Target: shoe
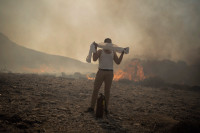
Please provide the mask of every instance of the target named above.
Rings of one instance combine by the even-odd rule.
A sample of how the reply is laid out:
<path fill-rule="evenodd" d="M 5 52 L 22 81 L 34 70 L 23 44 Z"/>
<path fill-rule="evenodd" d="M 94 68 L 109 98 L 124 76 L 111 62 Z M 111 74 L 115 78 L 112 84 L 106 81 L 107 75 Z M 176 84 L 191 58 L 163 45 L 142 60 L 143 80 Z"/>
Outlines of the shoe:
<path fill-rule="evenodd" d="M 84 112 L 94 112 L 94 109 L 90 107 L 87 109 L 88 110 Z"/>

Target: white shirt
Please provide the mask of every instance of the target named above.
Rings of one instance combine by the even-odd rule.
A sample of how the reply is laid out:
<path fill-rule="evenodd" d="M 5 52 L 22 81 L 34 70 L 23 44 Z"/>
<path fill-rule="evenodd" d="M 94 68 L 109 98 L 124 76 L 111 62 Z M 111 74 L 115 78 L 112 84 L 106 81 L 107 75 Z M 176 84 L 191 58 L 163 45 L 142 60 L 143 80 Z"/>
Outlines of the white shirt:
<path fill-rule="evenodd" d="M 113 61 L 114 55 L 113 51 L 109 54 L 105 53 L 103 49 L 102 52 L 99 58 L 99 69 L 106 69 L 113 70 Z"/>

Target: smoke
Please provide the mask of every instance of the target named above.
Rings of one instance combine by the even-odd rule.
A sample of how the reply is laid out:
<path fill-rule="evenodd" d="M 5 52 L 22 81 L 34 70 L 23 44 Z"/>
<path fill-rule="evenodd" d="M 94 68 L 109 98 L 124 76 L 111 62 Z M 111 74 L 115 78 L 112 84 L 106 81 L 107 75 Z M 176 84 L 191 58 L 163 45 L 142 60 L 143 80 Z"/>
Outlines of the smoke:
<path fill-rule="evenodd" d="M 94 41 L 98 42 L 102 42 L 105 38 L 110 37 L 114 43 L 124 47 L 129 46 L 130 48 L 130 55 L 125 55 L 125 59 L 129 59 L 135 57 L 140 57 L 146 59 L 167 59 L 175 61 L 182 60 L 188 63 L 194 63 L 199 59 L 200 37 L 200 14 L 200 1 L 196 0 L 147 0 L 142 1 L 134 0 L 128 0 L 124 1 L 120 0 L 100 0 L 102 1 L 94 0 L 60 0 L 56 1 L 42 0 L 26 1 L 28 0 L 0 0 L 0 31 L 9 37 L 13 41 L 26 47 L 52 54 L 60 55 L 70 57 L 84 61 L 87 55 L 90 43 Z"/>

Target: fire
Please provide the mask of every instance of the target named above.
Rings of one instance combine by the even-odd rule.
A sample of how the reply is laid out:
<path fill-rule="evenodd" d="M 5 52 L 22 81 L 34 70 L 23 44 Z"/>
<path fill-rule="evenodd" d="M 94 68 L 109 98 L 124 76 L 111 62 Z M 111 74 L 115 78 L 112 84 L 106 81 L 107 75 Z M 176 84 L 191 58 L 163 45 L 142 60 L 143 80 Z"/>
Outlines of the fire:
<path fill-rule="evenodd" d="M 146 77 L 143 70 L 143 66 L 141 65 L 140 60 L 136 59 L 133 60 L 127 64 L 123 70 L 122 69 L 118 69 L 114 74 L 114 76 L 113 80 L 116 81 L 120 80 L 121 79 L 126 79 L 137 82 L 138 81 L 144 80 Z M 96 79 L 95 78 L 88 75 L 86 75 L 87 79 L 92 80 Z"/>
<path fill-rule="evenodd" d="M 90 77 L 88 73 L 86 76 L 88 80 L 94 80 L 95 78 L 94 77 Z"/>
<path fill-rule="evenodd" d="M 126 79 L 134 81 L 140 81 L 145 79 L 147 77 L 144 74 L 143 67 L 140 62 L 140 60 L 136 59 L 133 60 L 125 66 L 125 69 L 123 70 L 120 69 L 115 72 L 114 76 L 114 80 L 117 81 L 121 79 Z"/>
<path fill-rule="evenodd" d="M 126 75 L 124 71 L 120 69 L 118 69 L 118 71 L 114 73 L 114 78 L 113 79 L 117 81 L 120 79 L 124 79 Z"/>
<path fill-rule="evenodd" d="M 24 67 L 23 70 L 27 71 L 25 72 L 38 73 L 48 73 L 53 71 L 53 69 L 45 65 L 41 65 L 41 66 L 38 67 L 40 68 L 32 68 Z"/>

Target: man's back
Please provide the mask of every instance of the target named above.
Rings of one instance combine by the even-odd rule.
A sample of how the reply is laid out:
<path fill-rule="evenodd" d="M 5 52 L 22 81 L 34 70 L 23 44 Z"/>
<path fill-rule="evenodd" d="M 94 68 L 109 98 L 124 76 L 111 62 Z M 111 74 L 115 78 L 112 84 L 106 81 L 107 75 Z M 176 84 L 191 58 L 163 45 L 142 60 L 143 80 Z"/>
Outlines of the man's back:
<path fill-rule="evenodd" d="M 113 70 L 113 59 L 114 55 L 112 51 L 108 54 L 109 53 L 106 53 L 103 49 L 99 58 L 99 69 L 106 69 Z"/>

